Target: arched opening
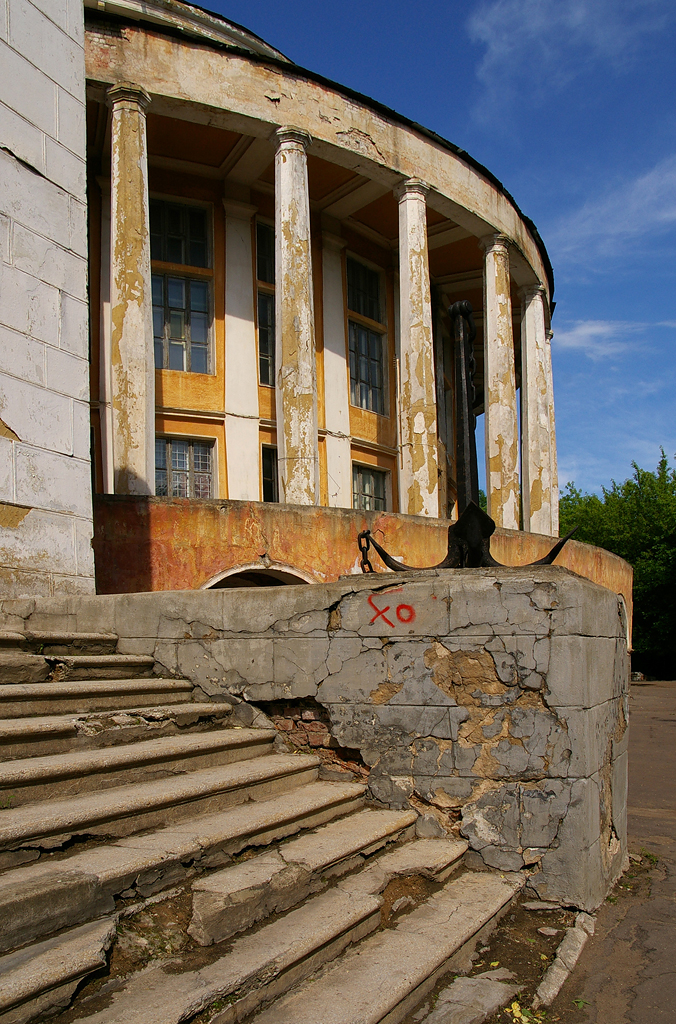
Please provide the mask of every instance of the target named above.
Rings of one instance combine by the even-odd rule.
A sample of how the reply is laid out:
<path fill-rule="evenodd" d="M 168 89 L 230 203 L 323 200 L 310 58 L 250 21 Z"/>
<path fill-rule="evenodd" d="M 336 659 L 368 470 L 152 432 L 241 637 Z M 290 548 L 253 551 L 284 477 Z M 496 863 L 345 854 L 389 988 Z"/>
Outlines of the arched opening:
<path fill-rule="evenodd" d="M 284 586 L 285 585 L 301 585 L 316 582 L 304 574 L 288 567 L 280 568 L 273 566 L 263 566 L 259 564 L 240 566 L 220 573 L 207 582 L 201 589 L 223 589 Z"/>

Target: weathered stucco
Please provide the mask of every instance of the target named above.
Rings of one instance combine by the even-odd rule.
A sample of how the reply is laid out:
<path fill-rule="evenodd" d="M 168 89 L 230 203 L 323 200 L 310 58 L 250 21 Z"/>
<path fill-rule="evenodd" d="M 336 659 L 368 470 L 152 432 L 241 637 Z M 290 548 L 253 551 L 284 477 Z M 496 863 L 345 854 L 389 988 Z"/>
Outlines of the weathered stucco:
<path fill-rule="evenodd" d="M 508 240 L 505 236 L 497 235 L 485 240 L 484 360 L 485 432 L 488 512 L 499 526 L 511 529 L 520 529 L 518 425 L 510 285 L 510 272 Z"/>
<path fill-rule="evenodd" d="M 400 507 L 406 514 L 439 516 L 439 495 L 437 439 L 437 425 L 431 297 L 427 245 L 426 200 L 428 186 L 418 179 L 409 179 L 398 192 L 399 206 L 400 384 Z"/>
<path fill-rule="evenodd" d="M 280 499 L 293 504 L 317 504 L 319 500 L 319 470 L 317 440 L 317 397 L 309 201 L 306 150 L 311 141 L 309 135 L 300 129 L 285 127 L 276 132 L 278 146 L 275 160 L 276 322 L 276 387 L 277 421 L 283 427 L 278 433 L 278 464 Z"/>
<path fill-rule="evenodd" d="M 279 125 L 299 125 L 312 136 L 314 152 L 393 188 L 401 179 L 419 177 L 431 185 L 429 204 L 480 238 L 492 230 L 506 234 L 524 255 L 537 280 L 549 289 L 543 261 L 530 229 L 505 194 L 494 183 L 452 151 L 419 133 L 412 127 L 388 119 L 384 113 L 326 83 L 313 81 L 298 67 L 251 60 L 231 51 L 225 60 L 221 51 L 188 38 L 181 39 L 148 32 L 136 25 L 126 24 L 116 36 L 90 25 L 87 35 L 87 78 L 96 83 L 106 84 L 121 80 L 138 82 L 153 98 L 153 109 L 171 116 L 215 124 L 267 140 Z"/>
<path fill-rule="evenodd" d="M 56 602 L 2 602 L 0 624 L 5 628 L 91 630 L 117 632 L 120 652 L 154 655 L 158 671 L 189 678 L 213 699 L 253 704 L 311 699 L 328 711 L 331 733 L 340 746 L 359 751 L 369 770 L 370 797 L 392 807 L 414 806 L 434 814 L 446 829 L 459 828 L 482 863 L 503 870 L 526 871 L 530 887 L 541 897 L 590 910 L 597 906 L 621 871 L 626 853 L 626 799 L 628 668 L 625 605 L 614 594 L 555 566 L 524 570 L 448 570 L 386 578 L 356 577 L 318 586 L 233 591 L 123 595 Z"/>
<path fill-rule="evenodd" d="M 95 496 L 95 553 L 99 593 L 119 593 L 127 591 L 197 589 L 236 567 L 287 567 L 308 581 L 329 582 L 346 573 L 361 573 L 356 538 L 367 527 L 391 552 L 409 564 L 424 566 L 440 562 L 446 553 L 448 521 L 396 514 L 316 507 L 286 506 L 274 503 Z M 624 560 L 605 550 L 572 540 L 567 543 L 556 562 L 622 596 L 631 622 L 632 569 Z M 495 558 L 506 565 L 522 565 L 541 559 L 551 548 L 553 540 L 543 535 L 498 529 L 492 539 L 491 549 Z M 386 571 L 376 554 L 371 552 L 374 569 Z"/>
<path fill-rule="evenodd" d="M 2 6 L 2 91 L 0 145 L 0 592 L 8 595 L 94 592 L 93 576 L 88 343 L 84 19 L 81 4 L 28 4 L 11 0 Z"/>
<path fill-rule="evenodd" d="M 124 83 L 110 90 L 108 95 L 112 110 L 111 117 L 111 365 L 113 432 L 113 456 L 115 487 L 117 493 L 142 494 L 154 493 L 154 433 L 155 403 L 147 155 L 145 112 L 151 98 L 140 88 Z"/>
<path fill-rule="evenodd" d="M 548 362 L 543 291 L 539 288 L 527 289 L 522 292 L 521 346 L 522 358 L 521 407 L 522 429 L 522 503 L 524 528 L 532 532 L 554 534 L 552 514 L 552 463 L 550 425 L 550 389 L 548 379 Z"/>

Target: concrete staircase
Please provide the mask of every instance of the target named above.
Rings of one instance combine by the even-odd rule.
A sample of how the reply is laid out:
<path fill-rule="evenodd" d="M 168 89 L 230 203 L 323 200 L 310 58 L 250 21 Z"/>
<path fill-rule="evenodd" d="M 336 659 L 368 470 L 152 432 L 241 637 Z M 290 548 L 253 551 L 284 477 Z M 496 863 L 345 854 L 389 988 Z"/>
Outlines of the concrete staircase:
<path fill-rule="evenodd" d="M 416 839 L 416 812 L 365 807 L 363 785 L 322 777 L 317 757 L 280 751 L 274 729 L 241 727 L 230 704 L 200 701 L 189 681 L 154 677 L 152 658 L 116 654 L 117 637 L 108 634 L 0 633 L 0 1024 L 23 1024 L 47 1014 L 55 1021 L 86 1020 L 100 1024 L 169 1024 L 195 1020 L 228 1024 L 258 1014 L 258 1024 L 400 1022 L 479 935 L 490 929 L 521 887 L 518 877 L 464 870 L 465 843 L 446 838 Z M 180 953 L 157 947 L 156 936 L 142 931 L 158 907 L 180 937 Z M 124 958 L 129 929 L 154 952 L 139 963 Z"/>

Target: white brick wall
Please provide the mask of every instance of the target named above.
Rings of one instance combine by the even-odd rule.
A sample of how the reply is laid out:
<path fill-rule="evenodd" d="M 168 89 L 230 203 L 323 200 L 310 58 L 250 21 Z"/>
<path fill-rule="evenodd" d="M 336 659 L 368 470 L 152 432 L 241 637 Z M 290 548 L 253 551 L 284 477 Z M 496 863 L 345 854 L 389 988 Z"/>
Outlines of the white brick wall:
<path fill-rule="evenodd" d="M 94 591 L 89 415 L 89 387 L 86 256 L 84 24 L 82 0 L 0 0 L 0 299 L 0 595 L 83 593 Z"/>

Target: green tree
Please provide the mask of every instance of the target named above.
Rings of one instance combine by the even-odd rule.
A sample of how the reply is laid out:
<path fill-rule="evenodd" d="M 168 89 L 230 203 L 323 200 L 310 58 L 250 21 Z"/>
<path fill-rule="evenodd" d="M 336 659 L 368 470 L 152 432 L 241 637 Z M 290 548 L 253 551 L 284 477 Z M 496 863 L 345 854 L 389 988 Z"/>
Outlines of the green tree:
<path fill-rule="evenodd" d="M 632 477 L 619 484 L 613 481 L 611 487 L 602 489 L 602 496 L 584 494 L 571 483 L 562 492 L 560 504 L 561 535 L 578 525 L 576 538 L 602 547 L 626 559 L 634 569 L 633 667 L 655 675 L 670 678 L 676 677 L 676 469 L 670 467 L 663 448 L 656 472 L 641 469 L 634 461 Z"/>

